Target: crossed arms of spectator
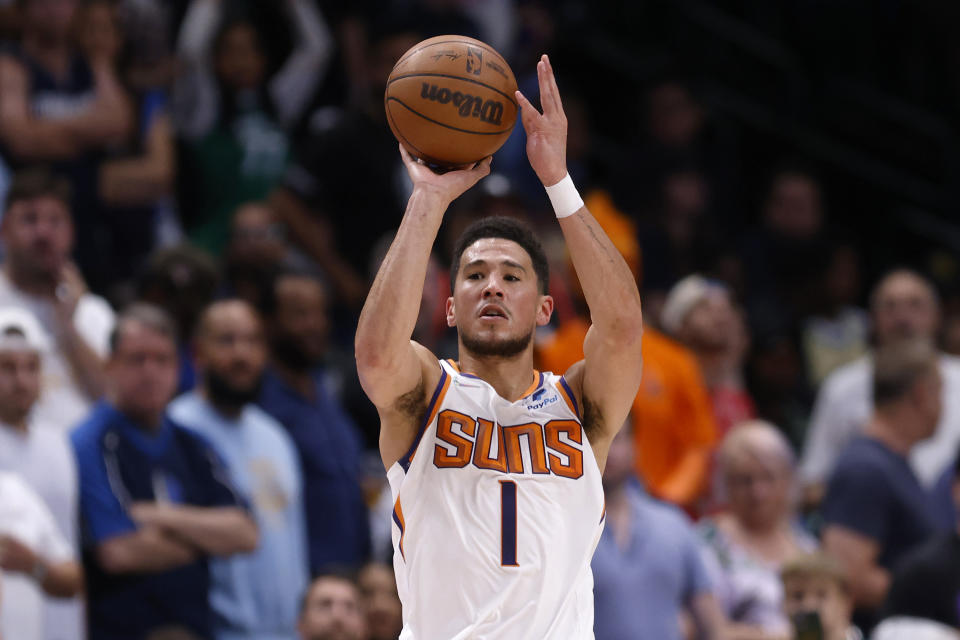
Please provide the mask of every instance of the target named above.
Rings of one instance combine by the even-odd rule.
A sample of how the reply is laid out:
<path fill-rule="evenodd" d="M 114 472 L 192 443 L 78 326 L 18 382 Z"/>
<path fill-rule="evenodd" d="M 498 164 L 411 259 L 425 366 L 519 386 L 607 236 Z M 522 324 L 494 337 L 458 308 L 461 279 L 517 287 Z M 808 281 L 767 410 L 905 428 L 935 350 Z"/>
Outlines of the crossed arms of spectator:
<path fill-rule="evenodd" d="M 223 556 L 254 551 L 258 542 L 257 526 L 247 512 L 238 507 L 200 507 L 142 502 L 131 505 L 130 515 L 139 527 L 135 531 L 106 539 L 97 546 L 96 552 L 101 568 L 110 573 L 162 572 L 191 563 L 203 555 Z"/>
<path fill-rule="evenodd" d="M 37 118 L 32 115 L 29 102 L 30 89 L 28 76 L 22 64 L 12 57 L 0 55 L 0 138 L 16 156 L 31 160 L 53 160 L 71 157 L 84 149 L 123 139 L 133 127 L 133 116 L 130 105 L 112 72 L 105 68 L 94 69 L 95 98 L 88 108 L 77 114 L 59 119 Z"/>

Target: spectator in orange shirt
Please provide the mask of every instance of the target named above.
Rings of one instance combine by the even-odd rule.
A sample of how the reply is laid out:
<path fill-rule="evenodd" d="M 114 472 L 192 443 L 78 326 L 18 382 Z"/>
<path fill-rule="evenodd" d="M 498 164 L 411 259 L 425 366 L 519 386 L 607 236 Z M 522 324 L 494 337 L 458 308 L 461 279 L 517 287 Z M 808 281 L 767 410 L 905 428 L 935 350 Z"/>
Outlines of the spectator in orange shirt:
<path fill-rule="evenodd" d="M 687 349 L 646 325 L 642 340 L 644 364 L 642 382 L 631 412 L 636 451 L 636 469 L 651 495 L 688 508 L 694 507 L 705 486 L 709 473 L 711 456 L 717 440 L 710 400 L 696 361 Z M 539 369 L 551 371 L 563 371 L 583 357 L 582 344 L 590 323 L 581 291 L 571 268 L 569 276 L 576 314 L 559 320 L 559 326 L 551 336 L 536 346 Z M 639 253 L 634 236 L 628 233 L 607 233 L 636 273 Z M 611 207 L 602 207 L 604 216 L 596 216 L 605 230 L 630 227 L 614 224 L 624 216 Z"/>

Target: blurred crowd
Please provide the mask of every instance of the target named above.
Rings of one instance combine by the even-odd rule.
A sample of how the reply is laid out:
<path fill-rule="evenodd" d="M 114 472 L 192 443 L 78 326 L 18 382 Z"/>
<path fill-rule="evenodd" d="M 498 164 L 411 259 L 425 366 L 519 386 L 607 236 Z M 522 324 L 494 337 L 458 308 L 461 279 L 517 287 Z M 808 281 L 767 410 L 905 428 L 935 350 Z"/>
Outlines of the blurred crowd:
<path fill-rule="evenodd" d="M 569 169 L 588 205 L 635 272 L 644 302 L 644 376 L 629 419 L 611 449 L 604 478 L 607 524 L 594 558 L 597 640 L 705 638 L 731 640 L 960 638 L 960 291 L 952 270 L 892 261 L 867 243 L 878 220 L 838 214 L 816 165 L 783 148 L 754 159 L 738 145 L 736 127 L 716 116 L 698 94 L 694 69 L 661 61 L 670 48 L 642 48 L 635 63 L 654 69 L 638 85 L 615 91 L 590 83 L 606 74 L 574 61 L 587 2 L 534 0 L 277 0 L 0 0 L 0 636 L 6 640 L 396 640 L 402 612 L 392 571 L 391 498 L 377 449 L 378 416 L 359 388 L 352 352 L 357 316 L 411 189 L 381 106 L 386 77 L 401 53 L 423 38 L 450 32 L 481 38 L 507 56 L 526 95 L 536 95 L 535 62 L 542 51 L 555 58 L 569 123 Z M 555 318 L 537 334 L 537 367 L 561 372 L 581 358 L 590 316 L 541 187 L 526 162 L 520 127 L 493 161 L 493 174 L 448 211 L 426 278 L 415 338 L 442 357 L 456 357 L 456 334 L 443 322 L 452 245 L 465 225 L 488 214 L 522 217 L 534 226 L 550 253 Z"/>

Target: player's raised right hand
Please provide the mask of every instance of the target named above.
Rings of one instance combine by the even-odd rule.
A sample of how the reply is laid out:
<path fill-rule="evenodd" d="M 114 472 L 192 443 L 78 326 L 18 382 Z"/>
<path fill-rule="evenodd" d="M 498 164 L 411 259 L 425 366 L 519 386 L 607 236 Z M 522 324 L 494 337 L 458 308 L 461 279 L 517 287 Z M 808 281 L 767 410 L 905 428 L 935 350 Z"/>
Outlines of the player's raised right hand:
<path fill-rule="evenodd" d="M 419 162 L 414 158 L 400 145 L 400 152 L 409 175 L 414 185 L 414 189 L 433 194 L 439 197 L 445 206 L 449 204 L 490 173 L 492 157 L 485 158 L 472 167 L 463 169 L 449 171 L 441 174 L 436 173 L 426 165 Z"/>

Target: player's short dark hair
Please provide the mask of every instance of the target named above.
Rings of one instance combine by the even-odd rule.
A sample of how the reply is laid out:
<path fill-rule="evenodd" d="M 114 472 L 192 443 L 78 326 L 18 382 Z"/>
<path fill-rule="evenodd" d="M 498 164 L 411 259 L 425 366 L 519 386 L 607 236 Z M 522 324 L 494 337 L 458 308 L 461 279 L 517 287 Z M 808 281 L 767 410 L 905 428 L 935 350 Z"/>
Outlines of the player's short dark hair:
<path fill-rule="evenodd" d="M 132 322 L 143 326 L 155 333 L 169 339 L 175 347 L 178 341 L 178 336 L 175 323 L 169 314 L 158 306 L 143 302 L 136 302 L 123 309 L 117 317 L 109 338 L 110 354 L 116 353 L 122 339 L 122 334 L 126 326 Z"/>
<path fill-rule="evenodd" d="M 66 207 L 70 207 L 72 192 L 69 180 L 43 167 L 34 167 L 17 172 L 12 179 L 4 203 L 4 210 L 8 210 L 16 202 L 43 197 L 52 197 L 62 202 Z"/>
<path fill-rule="evenodd" d="M 451 293 L 453 293 L 463 252 L 476 241 L 487 238 L 500 238 L 512 241 L 521 246 L 530 256 L 537 277 L 540 293 L 545 295 L 549 287 L 549 268 L 546 254 L 541 244 L 531 229 L 524 223 L 514 218 L 499 216 L 492 216 L 479 219 L 468 226 L 456 242 L 450 266 L 450 279 Z"/>

